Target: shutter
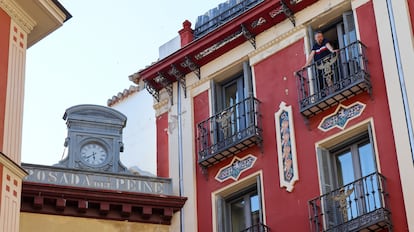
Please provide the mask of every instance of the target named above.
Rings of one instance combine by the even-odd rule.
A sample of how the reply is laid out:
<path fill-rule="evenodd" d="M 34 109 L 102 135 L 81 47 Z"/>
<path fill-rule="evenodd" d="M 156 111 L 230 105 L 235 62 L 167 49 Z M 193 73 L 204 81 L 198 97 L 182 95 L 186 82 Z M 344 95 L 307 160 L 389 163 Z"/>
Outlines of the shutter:
<path fill-rule="evenodd" d="M 249 100 L 245 100 L 244 104 L 239 105 L 241 106 L 239 110 L 240 114 L 242 120 L 240 122 L 241 129 L 243 129 L 249 127 L 254 121 L 254 105 L 253 101 Z M 252 76 L 251 69 L 250 65 L 248 61 L 244 61 L 246 62 L 243 62 L 243 96 L 244 94 L 243 100 L 254 96 L 253 95 Z"/>
<path fill-rule="evenodd" d="M 367 127 L 369 137 L 369 141 L 371 146 L 373 159 L 374 159 L 375 169 L 375 171 L 378 171 L 376 157 L 374 142 L 373 134 L 372 129 L 371 123 L 368 123 L 368 129 Z"/>
<path fill-rule="evenodd" d="M 348 12 L 344 12 L 342 16 L 343 17 L 345 40 L 347 41 L 344 41 L 346 46 L 356 41 L 357 40 L 356 35 L 356 29 L 354 20 L 353 13 L 352 11 L 346 11 Z"/>
<path fill-rule="evenodd" d="M 216 198 L 216 202 L 217 216 L 216 214 L 217 220 L 217 231 L 220 232 L 225 232 L 225 226 L 226 222 L 225 217 L 225 209 L 226 205 L 225 201 L 222 196 L 217 195 Z"/>
<path fill-rule="evenodd" d="M 222 95 L 222 87 L 218 83 L 213 80 L 212 79 L 210 83 L 211 92 L 212 110 L 214 116 L 216 114 L 223 110 Z"/>
<path fill-rule="evenodd" d="M 253 95 L 252 77 L 251 67 L 250 66 L 249 61 L 245 61 L 244 63 L 243 61 L 243 71 L 244 89 L 244 97 L 247 98 L 252 97 Z"/>
<path fill-rule="evenodd" d="M 212 79 L 210 83 L 211 93 L 211 99 L 212 105 L 211 103 L 212 111 L 212 115 L 216 115 L 218 113 L 222 111 L 223 102 L 222 101 L 222 86 L 213 80 Z M 212 136 L 212 143 L 215 144 L 220 140 L 220 134 L 222 134 L 219 129 L 220 125 L 214 120 L 212 120 L 210 126 L 213 133 L 211 134 Z"/>
<path fill-rule="evenodd" d="M 321 182 L 322 194 L 330 193 L 334 189 L 334 175 L 333 171 L 331 155 L 328 150 L 324 149 L 325 148 L 318 147 L 317 151 L 318 155 L 318 159 L 320 176 Z M 336 225 L 336 214 L 335 203 L 333 199 L 333 195 L 330 194 L 321 199 L 322 209 L 319 210 L 323 211 L 321 213 L 324 217 L 326 227 L 329 228 L 334 225 Z"/>
<path fill-rule="evenodd" d="M 325 148 L 318 147 L 317 151 L 318 153 L 318 160 L 319 164 L 322 192 L 324 194 L 334 189 L 334 185 L 332 168 L 332 164 L 331 157 L 328 150 L 324 149 Z"/>
<path fill-rule="evenodd" d="M 360 59 L 359 58 L 360 54 L 359 53 L 359 44 L 354 44 L 353 43 L 357 41 L 356 29 L 353 15 L 352 11 L 348 11 L 342 14 L 344 29 L 344 39 L 343 37 L 345 46 L 353 45 L 347 48 L 346 51 L 347 60 L 349 64 L 349 70 L 351 75 L 356 73 L 360 70 L 361 64 L 362 64 Z"/>
<path fill-rule="evenodd" d="M 259 174 L 256 178 L 257 194 L 258 194 L 259 202 L 259 211 L 260 219 L 260 223 L 264 224 L 264 217 L 262 207 L 262 196 L 261 179 Z"/>

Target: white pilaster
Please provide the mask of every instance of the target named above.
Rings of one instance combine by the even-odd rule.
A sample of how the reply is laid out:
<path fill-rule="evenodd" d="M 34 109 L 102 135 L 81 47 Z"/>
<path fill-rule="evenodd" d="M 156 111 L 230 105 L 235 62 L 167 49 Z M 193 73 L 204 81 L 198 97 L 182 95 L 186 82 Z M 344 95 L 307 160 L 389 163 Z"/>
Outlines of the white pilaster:
<path fill-rule="evenodd" d="M 16 23 L 12 19 L 10 30 L 9 56 L 7 85 L 5 119 L 3 145 L 3 152 L 12 160 L 19 165 L 21 161 L 22 123 L 23 125 L 23 112 L 24 94 L 25 74 L 26 51 L 27 43 L 27 33 Z"/>

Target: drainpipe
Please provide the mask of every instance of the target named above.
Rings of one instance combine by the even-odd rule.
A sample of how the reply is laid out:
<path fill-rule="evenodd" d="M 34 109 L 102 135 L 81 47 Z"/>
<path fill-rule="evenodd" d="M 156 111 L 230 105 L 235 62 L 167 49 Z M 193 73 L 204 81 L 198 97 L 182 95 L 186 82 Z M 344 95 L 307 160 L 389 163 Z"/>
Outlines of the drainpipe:
<path fill-rule="evenodd" d="M 179 80 L 177 83 L 177 113 L 178 119 L 177 117 L 178 127 L 178 149 L 179 179 L 179 197 L 183 196 L 184 189 L 183 176 L 183 152 L 182 131 L 182 122 L 181 93 L 181 88 Z M 184 232 L 184 212 L 182 208 L 180 211 L 180 232 Z"/>
<path fill-rule="evenodd" d="M 400 52 L 397 35 L 396 28 L 391 0 L 386 0 L 387 7 L 390 23 L 392 37 L 394 50 L 395 54 L 398 73 L 400 86 L 402 94 L 403 103 L 406 123 L 407 125 L 409 140 L 412 158 L 414 163 L 414 135 L 411 115 L 408 103 L 407 89 L 406 88 L 404 74 L 402 67 Z"/>

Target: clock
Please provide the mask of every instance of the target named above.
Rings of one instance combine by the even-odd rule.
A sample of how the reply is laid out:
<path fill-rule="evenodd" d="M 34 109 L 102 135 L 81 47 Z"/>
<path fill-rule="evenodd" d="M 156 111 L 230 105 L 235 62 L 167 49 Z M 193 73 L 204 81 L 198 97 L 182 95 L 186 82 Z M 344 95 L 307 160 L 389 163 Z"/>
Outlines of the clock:
<path fill-rule="evenodd" d="M 102 146 L 96 143 L 87 143 L 81 147 L 80 153 L 80 157 L 83 162 L 88 165 L 95 166 L 99 166 L 105 163 L 108 159 L 108 154 L 105 148 Z"/>
<path fill-rule="evenodd" d="M 111 108 L 97 105 L 77 105 L 67 109 L 63 118 L 66 122 L 68 134 L 64 144 L 68 148 L 66 157 L 55 166 L 73 169 L 102 172 L 115 173 L 129 173 L 128 169 L 123 165 L 120 159 L 120 154 L 123 150 L 122 135 L 122 131 L 126 124 L 127 117 L 121 113 Z"/>

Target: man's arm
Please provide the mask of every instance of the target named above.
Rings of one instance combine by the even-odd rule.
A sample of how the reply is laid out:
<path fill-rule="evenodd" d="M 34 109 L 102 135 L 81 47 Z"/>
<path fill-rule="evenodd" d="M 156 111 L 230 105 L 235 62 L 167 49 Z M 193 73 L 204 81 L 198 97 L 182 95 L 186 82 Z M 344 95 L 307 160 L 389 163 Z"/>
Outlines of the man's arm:
<path fill-rule="evenodd" d="M 337 50 L 333 49 L 333 48 L 329 42 L 327 44 L 326 42 L 326 47 L 327 47 L 329 51 L 333 53 L 333 52 L 337 52 L 340 50 L 336 49 Z"/>
<path fill-rule="evenodd" d="M 308 57 L 306 62 L 305 65 L 301 68 L 304 68 L 308 66 L 309 66 L 313 59 L 315 54 L 315 52 L 316 51 L 312 50 Z"/>

